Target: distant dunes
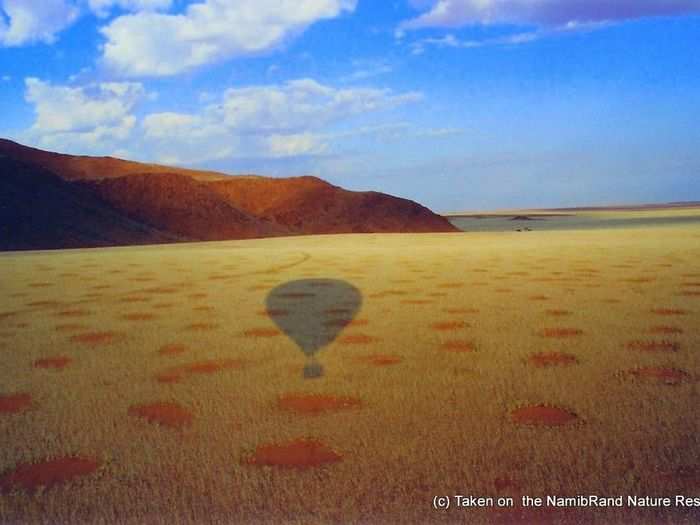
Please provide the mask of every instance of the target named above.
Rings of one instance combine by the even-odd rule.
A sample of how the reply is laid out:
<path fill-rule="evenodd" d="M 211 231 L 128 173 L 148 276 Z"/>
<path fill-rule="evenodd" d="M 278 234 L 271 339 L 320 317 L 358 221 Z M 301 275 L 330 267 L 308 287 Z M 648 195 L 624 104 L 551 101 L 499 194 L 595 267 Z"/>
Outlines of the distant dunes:
<path fill-rule="evenodd" d="M 279 179 L 253 176 L 229 176 L 213 172 L 199 171 L 126 161 L 109 157 L 81 157 L 43 151 L 0 139 L 0 250 L 50 249 L 255 238 L 272 236 L 338 233 L 457 232 L 447 220 L 415 202 L 376 192 L 351 192 L 310 176 Z"/>

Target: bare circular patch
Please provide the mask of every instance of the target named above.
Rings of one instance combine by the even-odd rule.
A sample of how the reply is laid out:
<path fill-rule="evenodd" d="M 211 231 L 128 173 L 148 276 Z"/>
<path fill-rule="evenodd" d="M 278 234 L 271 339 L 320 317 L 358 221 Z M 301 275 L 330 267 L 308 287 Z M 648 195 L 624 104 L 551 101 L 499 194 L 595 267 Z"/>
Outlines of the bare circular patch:
<path fill-rule="evenodd" d="M 43 368 L 60 369 L 64 368 L 69 365 L 72 361 L 71 357 L 61 356 L 56 356 L 52 357 L 42 358 L 34 361 L 33 366 L 36 368 Z"/>
<path fill-rule="evenodd" d="M 664 316 L 676 316 L 687 315 L 688 313 L 687 311 L 682 309 L 666 308 L 657 308 L 651 310 L 653 314 Z"/>
<path fill-rule="evenodd" d="M 155 315 L 151 313 L 141 312 L 136 312 L 132 313 L 121 315 L 121 319 L 129 321 L 150 321 L 156 319 Z"/>
<path fill-rule="evenodd" d="M 563 366 L 572 365 L 578 363 L 577 358 L 573 355 L 561 352 L 543 352 L 532 354 L 528 359 L 529 363 L 536 367 L 542 368 L 556 366 Z"/>
<path fill-rule="evenodd" d="M 117 335 L 115 332 L 104 331 L 106 332 L 92 332 L 74 335 L 70 339 L 71 341 L 88 346 L 96 346 L 110 344 L 116 339 Z"/>
<path fill-rule="evenodd" d="M 311 468 L 342 461 L 342 456 L 323 443 L 316 440 L 303 438 L 286 443 L 261 445 L 256 448 L 254 454 L 244 460 L 245 464 L 260 466 L 270 466 L 286 468 Z"/>
<path fill-rule="evenodd" d="M 648 331 L 652 334 L 667 335 L 682 334 L 684 330 L 678 327 L 663 325 L 654 326 Z"/>
<path fill-rule="evenodd" d="M 90 311 L 79 309 L 72 309 L 70 310 L 65 310 L 57 312 L 56 316 L 65 317 L 83 317 L 91 315 Z"/>
<path fill-rule="evenodd" d="M 26 393 L 19 393 L 15 394 L 0 394 L 0 414 L 18 413 L 28 409 L 32 401 L 31 395 Z"/>
<path fill-rule="evenodd" d="M 209 331 L 217 329 L 219 325 L 215 323 L 207 323 L 201 322 L 203 323 L 192 323 L 185 328 L 190 331 Z"/>
<path fill-rule="evenodd" d="M 447 341 L 443 343 L 440 348 L 445 351 L 453 353 L 469 353 L 474 352 L 476 348 L 473 342 L 468 341 L 456 340 L 451 341 Z"/>
<path fill-rule="evenodd" d="M 634 350 L 654 352 L 674 352 L 680 350 L 680 343 L 672 341 L 664 340 L 657 341 L 651 340 L 646 341 L 640 340 L 636 340 L 634 341 L 630 341 L 625 345 L 627 349 Z"/>
<path fill-rule="evenodd" d="M 572 315 L 572 312 L 562 309 L 550 309 L 545 311 L 545 313 L 550 316 L 557 317 L 562 317 Z"/>
<path fill-rule="evenodd" d="M 434 323 L 431 326 L 432 329 L 438 331 L 454 331 L 469 328 L 470 325 L 468 323 L 461 321 L 447 321 Z"/>
<path fill-rule="evenodd" d="M 277 329 L 273 328 L 261 327 L 262 328 L 257 328 L 245 330 L 242 335 L 247 338 L 266 338 L 277 337 L 283 334 Z"/>
<path fill-rule="evenodd" d="M 169 369 L 156 375 L 156 380 L 161 383 L 178 383 L 187 376 L 203 374 L 213 374 L 228 369 L 240 369 L 245 365 L 241 360 L 223 359 L 221 360 L 212 360 L 200 361 L 172 368 Z"/>
<path fill-rule="evenodd" d="M 537 405 L 533 406 L 528 406 L 519 408 L 511 412 L 511 419 L 515 424 L 538 426 L 561 426 L 572 423 L 578 419 L 574 413 L 564 409 L 556 407 L 544 405 Z"/>
<path fill-rule="evenodd" d="M 158 355 L 167 356 L 177 355 L 185 352 L 187 349 L 186 345 L 178 343 L 171 343 L 162 346 L 158 351 Z"/>
<path fill-rule="evenodd" d="M 624 376 L 653 381 L 670 385 L 677 385 L 690 380 L 691 376 L 685 371 L 669 367 L 641 367 L 623 372 Z"/>
<path fill-rule="evenodd" d="M 58 332 L 71 332 L 82 331 L 88 328 L 84 325 L 72 323 L 67 324 L 60 324 L 55 326 L 55 330 Z"/>
<path fill-rule="evenodd" d="M 37 491 L 40 487 L 49 488 L 54 485 L 67 482 L 74 478 L 91 474 L 98 469 L 99 463 L 92 459 L 76 457 L 64 457 L 36 463 L 20 464 L 12 471 L 0 478 L 0 492 L 9 492 L 13 490 L 22 489 L 26 491 Z"/>
<path fill-rule="evenodd" d="M 360 399 L 349 397 L 339 397 L 327 395 L 289 393 L 279 397 L 277 406 L 281 409 L 303 414 L 310 414 L 315 415 L 324 412 L 331 412 L 360 407 L 361 403 Z"/>
<path fill-rule="evenodd" d="M 170 402 L 156 402 L 156 403 L 141 405 L 136 405 L 129 408 L 128 413 L 133 416 L 144 418 L 149 422 L 172 428 L 179 429 L 191 425 L 193 418 L 192 413 L 178 404 Z"/>
<path fill-rule="evenodd" d="M 349 334 L 342 337 L 338 340 L 339 344 L 346 345 L 365 345 L 375 343 L 380 341 L 380 339 L 376 337 L 365 334 L 359 333 L 357 334 Z"/>
<path fill-rule="evenodd" d="M 362 356 L 358 358 L 359 361 L 370 364 L 376 366 L 389 366 L 398 364 L 402 362 L 402 358 L 394 355 L 374 354 L 375 355 Z"/>
<path fill-rule="evenodd" d="M 450 314 L 477 314 L 481 311 L 480 310 L 475 308 L 446 308 L 442 310 Z"/>
<path fill-rule="evenodd" d="M 540 334 L 542 337 L 553 338 L 568 338 L 575 337 L 579 336 L 583 334 L 582 330 L 576 328 L 562 327 L 556 327 L 554 328 L 547 328 L 541 331 Z"/>

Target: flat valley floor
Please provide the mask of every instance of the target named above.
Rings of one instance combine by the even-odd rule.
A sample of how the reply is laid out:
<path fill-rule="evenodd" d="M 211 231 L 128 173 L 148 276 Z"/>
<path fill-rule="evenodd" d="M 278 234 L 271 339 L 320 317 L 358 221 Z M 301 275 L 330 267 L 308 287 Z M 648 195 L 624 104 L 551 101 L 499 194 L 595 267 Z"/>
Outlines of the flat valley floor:
<path fill-rule="evenodd" d="M 0 523 L 641 523 L 688 523 L 700 520 L 700 508 L 467 508 L 433 509 L 435 496 L 510 497 L 517 504 L 522 496 L 700 496 L 700 227 L 677 226 L 628 229 L 415 235 L 347 235 L 0 255 Z"/>

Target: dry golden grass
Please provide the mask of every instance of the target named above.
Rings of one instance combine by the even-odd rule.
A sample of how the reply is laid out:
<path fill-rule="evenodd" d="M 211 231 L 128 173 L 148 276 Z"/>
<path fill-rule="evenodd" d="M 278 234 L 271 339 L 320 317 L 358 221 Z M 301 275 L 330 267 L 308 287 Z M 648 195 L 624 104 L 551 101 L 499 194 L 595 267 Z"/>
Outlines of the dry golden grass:
<path fill-rule="evenodd" d="M 432 511 L 432 497 L 446 494 L 501 495 L 697 495 L 700 466 L 698 392 L 700 369 L 700 298 L 698 292 L 700 251 L 696 229 L 675 227 L 629 231 L 622 230 L 485 234 L 324 236 L 148 247 L 5 254 L 0 259 L 0 440 L 0 523 L 408 523 L 659 523 L 698 522 L 699 512 L 680 509 L 583 509 L 564 512 L 484 509 Z M 320 378 L 303 379 L 309 359 L 279 327 L 328 290 L 323 285 L 289 295 L 281 308 L 267 309 L 266 294 L 286 282 L 312 278 L 345 280 L 361 291 L 362 303 L 354 318 L 352 304 L 323 305 L 317 325 L 339 336 L 314 356 L 324 373 Z"/>

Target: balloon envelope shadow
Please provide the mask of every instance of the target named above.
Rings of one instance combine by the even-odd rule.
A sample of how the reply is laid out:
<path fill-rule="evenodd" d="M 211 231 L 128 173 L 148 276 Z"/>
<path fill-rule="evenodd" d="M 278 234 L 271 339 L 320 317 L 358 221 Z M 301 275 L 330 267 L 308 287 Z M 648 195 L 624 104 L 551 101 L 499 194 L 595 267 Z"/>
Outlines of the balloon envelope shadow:
<path fill-rule="evenodd" d="M 360 309 L 362 302 L 362 296 L 359 290 L 348 282 L 334 279 L 305 279 L 287 282 L 274 288 L 268 295 L 266 299 L 267 314 L 286 335 L 291 338 L 306 356 L 307 362 L 303 370 L 304 378 L 315 378 L 323 375 L 323 369 L 315 356 L 320 350 L 335 340 L 342 331 L 352 320 Z"/>

